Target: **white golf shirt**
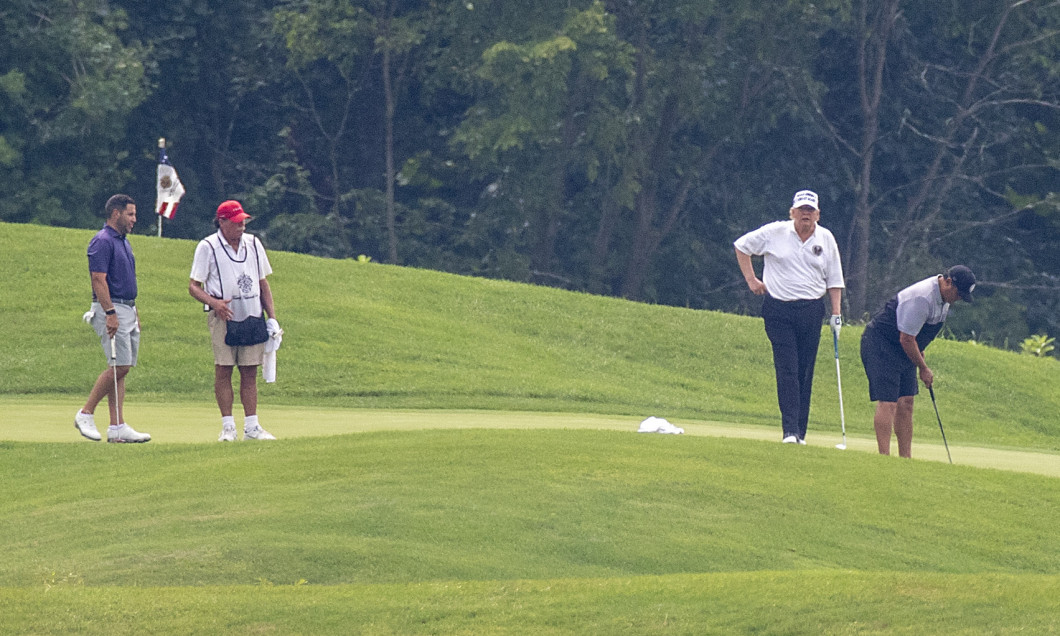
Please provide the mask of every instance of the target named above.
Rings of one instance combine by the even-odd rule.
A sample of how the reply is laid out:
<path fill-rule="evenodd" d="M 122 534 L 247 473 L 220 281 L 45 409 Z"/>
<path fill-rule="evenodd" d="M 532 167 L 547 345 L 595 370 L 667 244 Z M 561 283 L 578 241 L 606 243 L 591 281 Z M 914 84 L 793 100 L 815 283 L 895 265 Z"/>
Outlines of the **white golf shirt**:
<path fill-rule="evenodd" d="M 904 289 L 897 294 L 896 325 L 898 331 L 916 337 L 926 325 L 937 325 L 944 322 L 948 314 L 950 305 L 942 299 L 938 276 L 933 276 Z"/>
<path fill-rule="evenodd" d="M 742 236 L 734 242 L 734 247 L 745 254 L 764 257 L 764 269 L 762 279 L 770 296 L 780 301 L 811 300 L 823 297 L 829 288 L 845 288 L 840 256 L 837 244 L 831 232 L 818 224 L 813 234 L 804 243 L 796 232 L 793 220 L 771 222 Z"/>
<path fill-rule="evenodd" d="M 233 301 L 228 306 L 233 312 L 233 320 L 239 321 L 251 316 L 261 316 L 260 282 L 273 272 L 263 246 L 252 234 L 243 233 L 238 250 L 233 250 L 219 231 L 199 242 L 196 248 L 190 275 L 191 279 L 204 284 L 205 291 L 211 296 Z"/>

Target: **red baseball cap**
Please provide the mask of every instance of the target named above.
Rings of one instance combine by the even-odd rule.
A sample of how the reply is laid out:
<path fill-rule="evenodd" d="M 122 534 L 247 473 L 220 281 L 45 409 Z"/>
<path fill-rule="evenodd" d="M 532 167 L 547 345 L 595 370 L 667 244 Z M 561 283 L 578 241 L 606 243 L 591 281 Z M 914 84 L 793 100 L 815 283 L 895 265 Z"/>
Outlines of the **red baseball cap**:
<path fill-rule="evenodd" d="M 253 218 L 245 212 L 239 202 L 234 200 L 227 200 L 220 204 L 217 209 L 217 219 L 226 219 L 236 223 L 241 222 L 246 219 Z"/>

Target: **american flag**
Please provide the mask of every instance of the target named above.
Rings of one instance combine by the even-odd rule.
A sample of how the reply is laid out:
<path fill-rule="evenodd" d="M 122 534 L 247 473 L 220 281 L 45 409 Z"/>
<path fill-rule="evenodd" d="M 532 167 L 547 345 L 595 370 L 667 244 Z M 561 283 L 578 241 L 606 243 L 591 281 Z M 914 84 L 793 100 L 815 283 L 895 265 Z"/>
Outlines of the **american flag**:
<path fill-rule="evenodd" d="M 164 145 L 160 143 L 159 152 L 159 163 L 157 169 L 157 185 L 156 214 L 167 219 L 172 219 L 175 215 L 177 208 L 185 190 L 167 156 Z"/>

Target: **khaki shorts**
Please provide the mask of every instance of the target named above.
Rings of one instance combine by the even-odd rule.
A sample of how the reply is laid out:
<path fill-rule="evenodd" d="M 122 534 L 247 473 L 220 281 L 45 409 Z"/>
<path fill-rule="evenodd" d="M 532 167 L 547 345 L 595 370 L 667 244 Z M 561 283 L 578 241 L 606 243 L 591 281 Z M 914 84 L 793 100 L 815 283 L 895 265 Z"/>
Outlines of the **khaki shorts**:
<path fill-rule="evenodd" d="M 249 346 L 232 347 L 225 344 L 225 337 L 227 329 L 226 322 L 218 318 L 215 311 L 211 310 L 208 314 L 208 325 L 211 336 L 212 348 L 216 366 L 259 366 L 263 364 L 265 343 Z"/>

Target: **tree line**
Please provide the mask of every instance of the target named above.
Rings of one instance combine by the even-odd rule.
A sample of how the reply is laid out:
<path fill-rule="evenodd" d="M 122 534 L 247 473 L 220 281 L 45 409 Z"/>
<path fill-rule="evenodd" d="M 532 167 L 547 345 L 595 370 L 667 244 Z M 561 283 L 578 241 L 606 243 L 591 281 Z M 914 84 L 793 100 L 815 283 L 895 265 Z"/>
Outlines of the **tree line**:
<path fill-rule="evenodd" d="M 968 263 L 983 281 L 975 304 L 955 313 L 949 324 L 956 336 L 1014 348 L 1030 334 L 1060 332 L 1060 36 L 1058 0 L 636 0 L 289 0 L 171 0 L 163 4 L 121 0 L 4 0 L 0 16 L 0 220 L 95 228 L 107 195 L 123 190 L 140 201 L 142 232 L 152 232 L 156 139 L 163 136 L 187 193 L 165 236 L 197 238 L 212 230 L 212 211 L 221 200 L 238 197 L 255 217 L 252 228 L 273 248 L 343 259 L 366 255 L 377 261 L 542 284 L 657 303 L 749 313 L 758 311 L 736 268 L 731 242 L 746 230 L 786 216 L 793 192 L 807 187 L 821 194 L 821 222 L 838 237 L 847 278 L 846 315 L 860 320 L 903 286 L 957 263 Z"/>

